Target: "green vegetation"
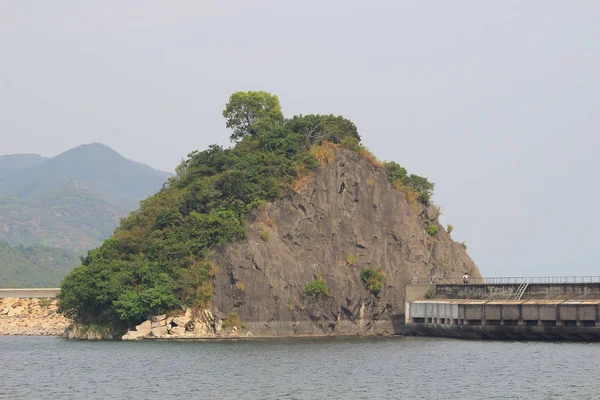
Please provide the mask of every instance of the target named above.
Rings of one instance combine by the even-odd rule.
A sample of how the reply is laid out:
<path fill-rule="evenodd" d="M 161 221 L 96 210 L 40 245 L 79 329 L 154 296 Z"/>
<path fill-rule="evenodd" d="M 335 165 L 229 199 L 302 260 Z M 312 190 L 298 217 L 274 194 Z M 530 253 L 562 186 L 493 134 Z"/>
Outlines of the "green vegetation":
<path fill-rule="evenodd" d="M 439 230 L 438 226 L 434 225 L 428 225 L 426 229 L 428 234 L 432 237 L 435 237 L 439 231 Z"/>
<path fill-rule="evenodd" d="M 68 274 L 80 261 L 77 254 L 63 249 L 51 248 L 38 245 L 36 246 L 11 246 L 6 242 L 0 241 L 0 288 L 27 287 L 58 287 L 62 278 Z"/>
<path fill-rule="evenodd" d="M 463 248 L 463 249 L 467 250 L 467 246 L 465 242 L 465 241 L 461 242 L 460 244 Z"/>
<path fill-rule="evenodd" d="M 435 296 L 435 290 L 433 288 L 429 288 L 428 292 L 426 294 L 426 299 L 433 299 Z"/>
<path fill-rule="evenodd" d="M 306 285 L 304 290 L 306 294 L 318 300 L 322 300 L 327 298 L 329 293 L 328 289 L 328 285 L 324 282 L 322 278 L 320 278 Z"/>
<path fill-rule="evenodd" d="M 431 197 L 433 193 L 435 184 L 428 181 L 428 179 L 414 174 L 408 175 L 407 170 L 395 162 L 387 162 L 385 164 L 388 180 L 395 188 L 403 192 L 409 202 L 416 200 L 423 204 L 429 204 Z"/>
<path fill-rule="evenodd" d="M 97 246 L 113 232 L 119 221 L 119 217 L 125 214 L 125 210 L 108 202 L 84 189 L 72 188 L 66 188 L 62 191 L 45 193 L 33 199 L 23 200 L 13 197 L 0 197 L 0 240 L 5 240 L 11 243 L 26 245 L 39 245 L 64 248 L 82 254 L 88 250 Z"/>
<path fill-rule="evenodd" d="M 382 289 L 383 278 L 385 274 L 383 268 L 378 269 L 368 268 L 363 268 L 361 271 L 361 279 L 365 285 L 366 289 L 371 293 L 376 296 L 378 296 Z"/>
<path fill-rule="evenodd" d="M 452 233 L 454 229 L 454 225 L 453 225 L 449 223 L 447 225 L 447 230 L 448 234 L 451 234 Z"/>
<path fill-rule="evenodd" d="M 141 207 L 122 220 L 114 235 L 97 249 L 90 251 L 83 261 L 63 282 L 59 299 L 59 311 L 81 323 L 107 325 L 120 329 L 138 323 L 150 314 L 160 314 L 175 308 L 210 303 L 217 270 L 207 261 L 211 248 L 246 238 L 245 223 L 250 213 L 260 204 L 290 192 L 319 165 L 315 149 L 342 146 L 359 148 L 360 138 L 354 125 L 346 119 L 329 115 L 296 116 L 290 119 L 279 118 L 280 108 L 277 98 L 262 91 L 233 94 L 223 114 L 233 132 L 231 139 L 237 141 L 234 147 L 226 149 L 214 144 L 204 151 L 194 151 L 177 167 L 175 176 L 155 195 L 141 202 Z M 319 297 L 327 296 L 327 285 L 320 280 L 309 285 L 310 292 Z"/>

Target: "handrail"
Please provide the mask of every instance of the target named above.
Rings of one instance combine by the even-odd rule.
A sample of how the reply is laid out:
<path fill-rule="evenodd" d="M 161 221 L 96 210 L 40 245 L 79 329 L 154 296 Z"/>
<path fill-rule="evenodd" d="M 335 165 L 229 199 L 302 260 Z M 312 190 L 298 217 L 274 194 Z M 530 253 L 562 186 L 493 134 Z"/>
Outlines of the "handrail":
<path fill-rule="evenodd" d="M 520 285 L 525 279 L 530 284 L 567 284 L 600 283 L 600 276 L 557 276 L 553 277 L 501 277 L 479 278 L 469 278 L 469 284 L 511 284 Z M 463 284 L 463 278 L 413 278 L 411 284 Z"/>

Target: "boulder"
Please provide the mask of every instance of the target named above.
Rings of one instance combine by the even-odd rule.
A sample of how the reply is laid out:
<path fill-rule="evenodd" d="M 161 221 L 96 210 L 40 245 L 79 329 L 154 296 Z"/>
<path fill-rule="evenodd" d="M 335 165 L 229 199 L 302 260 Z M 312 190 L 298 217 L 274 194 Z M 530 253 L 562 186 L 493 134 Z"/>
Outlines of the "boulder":
<path fill-rule="evenodd" d="M 166 320 L 167 317 L 166 314 L 161 314 L 163 315 L 154 316 L 151 318 L 151 322 L 159 322 L 165 320 Z"/>
<path fill-rule="evenodd" d="M 122 340 L 126 341 L 127 340 L 137 340 L 145 336 L 140 333 L 141 332 L 135 331 L 129 331 L 124 335 L 122 336 Z"/>
<path fill-rule="evenodd" d="M 147 320 L 148 321 L 145 321 L 139 325 L 136 326 L 136 331 L 140 333 L 141 335 L 146 336 L 150 333 L 152 329 L 151 322 Z"/>
<path fill-rule="evenodd" d="M 14 308 L 10 308 L 8 313 L 6 314 L 9 316 L 19 316 L 23 313 L 24 309 L 24 307 L 16 307 Z"/>
<path fill-rule="evenodd" d="M 154 328 L 162 326 L 166 326 L 166 320 L 162 320 L 158 321 L 152 321 L 151 323 L 151 327 Z"/>
<path fill-rule="evenodd" d="M 171 328 L 170 333 L 171 335 L 176 336 L 180 336 L 185 334 L 185 328 L 180 326 L 176 326 L 176 327 Z"/>
<path fill-rule="evenodd" d="M 176 325 L 177 327 L 181 327 L 185 329 L 190 325 L 191 321 L 191 320 L 189 317 L 185 316 L 181 316 L 173 319 L 172 324 Z"/>
<path fill-rule="evenodd" d="M 163 336 L 165 336 L 169 334 L 169 332 L 166 326 L 160 326 L 153 328 L 151 332 L 152 336 L 159 338 Z"/>

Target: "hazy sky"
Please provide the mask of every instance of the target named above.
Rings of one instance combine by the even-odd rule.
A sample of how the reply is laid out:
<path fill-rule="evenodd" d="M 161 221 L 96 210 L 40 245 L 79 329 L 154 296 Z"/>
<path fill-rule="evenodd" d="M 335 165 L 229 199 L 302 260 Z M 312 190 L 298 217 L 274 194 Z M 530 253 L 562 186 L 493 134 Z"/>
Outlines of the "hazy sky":
<path fill-rule="evenodd" d="M 434 201 L 443 207 L 443 221 L 455 224 L 454 239 L 467 242 L 469 252 L 485 276 L 562 275 L 600 275 L 599 217 L 593 207 L 599 196 L 600 161 L 596 155 L 600 146 L 600 1 L 578 1 L 347 1 L 105 1 L 100 2 L 0 0 L 0 154 L 28 152 L 52 156 L 82 143 L 103 142 L 129 158 L 169 171 L 188 153 L 212 143 L 229 143 L 221 112 L 230 94 L 238 90 L 265 90 L 278 95 L 285 114 L 332 113 L 344 115 L 356 123 L 366 145 L 381 159 L 397 161 L 413 173 L 426 176 L 436 183 Z"/>

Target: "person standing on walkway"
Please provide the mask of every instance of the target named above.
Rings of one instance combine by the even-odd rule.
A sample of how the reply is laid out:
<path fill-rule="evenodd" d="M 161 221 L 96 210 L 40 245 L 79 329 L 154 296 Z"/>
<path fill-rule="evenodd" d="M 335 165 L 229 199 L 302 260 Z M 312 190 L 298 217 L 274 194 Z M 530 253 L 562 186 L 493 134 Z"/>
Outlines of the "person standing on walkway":
<path fill-rule="evenodd" d="M 465 272 L 462 278 L 463 278 L 463 283 L 465 284 L 469 284 L 469 276 L 468 272 Z"/>

